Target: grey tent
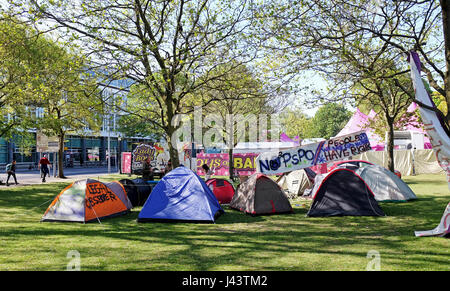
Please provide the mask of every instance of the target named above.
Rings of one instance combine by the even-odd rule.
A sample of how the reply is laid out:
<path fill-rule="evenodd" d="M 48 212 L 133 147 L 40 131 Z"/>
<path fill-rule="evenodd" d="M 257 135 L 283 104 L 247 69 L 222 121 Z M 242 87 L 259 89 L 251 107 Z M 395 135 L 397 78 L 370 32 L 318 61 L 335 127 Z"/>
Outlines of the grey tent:
<path fill-rule="evenodd" d="M 230 204 L 231 208 L 253 215 L 275 214 L 284 213 L 292 213 L 293 211 L 290 203 L 285 193 L 274 180 L 262 174 L 255 173 L 244 182 L 239 185 L 234 196 Z"/>
<path fill-rule="evenodd" d="M 311 199 L 313 199 L 314 193 L 316 193 L 318 189 L 322 182 L 329 173 L 325 173 L 323 174 L 317 174 L 314 179 L 314 182 L 312 187 L 305 190 L 302 196 L 302 198 Z"/>
<path fill-rule="evenodd" d="M 390 171 L 380 166 L 376 165 L 370 165 L 359 169 L 355 171 L 365 182 L 373 192 L 377 201 L 406 201 L 414 199 L 418 199 L 414 193 L 406 183 L 402 181 L 399 177 Z"/>
<path fill-rule="evenodd" d="M 337 168 L 326 175 L 313 195 L 313 202 L 310 209 L 307 214 L 308 217 L 348 216 L 386 216 L 378 204 L 371 190 L 358 174 L 350 170 L 342 168 Z"/>
<path fill-rule="evenodd" d="M 304 169 L 293 171 L 284 175 L 279 179 L 278 184 L 288 195 L 290 197 L 295 197 L 303 194 L 306 189 L 312 188 L 313 184 Z"/>

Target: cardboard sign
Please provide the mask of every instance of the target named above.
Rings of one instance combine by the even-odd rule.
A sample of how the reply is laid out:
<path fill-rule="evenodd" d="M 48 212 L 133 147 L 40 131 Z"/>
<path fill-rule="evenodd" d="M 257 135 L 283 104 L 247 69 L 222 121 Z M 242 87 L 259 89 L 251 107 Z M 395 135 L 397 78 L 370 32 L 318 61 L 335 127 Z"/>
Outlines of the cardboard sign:
<path fill-rule="evenodd" d="M 40 131 L 36 131 L 36 152 L 58 152 L 59 150 L 59 138 L 56 136 L 52 136 L 50 137 L 44 134 Z"/>
<path fill-rule="evenodd" d="M 261 153 L 256 160 L 257 171 L 264 174 L 269 175 L 279 174 L 330 162 L 349 159 L 349 157 L 371 150 L 371 147 L 366 133 L 363 131 L 335 138 L 318 143 L 310 144 L 276 152 L 271 152 Z"/>

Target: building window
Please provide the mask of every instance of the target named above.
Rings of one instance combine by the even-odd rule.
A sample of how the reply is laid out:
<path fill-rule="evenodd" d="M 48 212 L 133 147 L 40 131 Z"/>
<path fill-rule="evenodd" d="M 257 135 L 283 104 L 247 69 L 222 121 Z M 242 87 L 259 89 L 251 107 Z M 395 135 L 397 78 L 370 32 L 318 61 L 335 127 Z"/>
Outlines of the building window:
<path fill-rule="evenodd" d="M 5 140 L 2 138 L 0 138 L 0 163 L 8 163 L 7 159 L 8 155 L 8 149 L 6 140 Z"/>

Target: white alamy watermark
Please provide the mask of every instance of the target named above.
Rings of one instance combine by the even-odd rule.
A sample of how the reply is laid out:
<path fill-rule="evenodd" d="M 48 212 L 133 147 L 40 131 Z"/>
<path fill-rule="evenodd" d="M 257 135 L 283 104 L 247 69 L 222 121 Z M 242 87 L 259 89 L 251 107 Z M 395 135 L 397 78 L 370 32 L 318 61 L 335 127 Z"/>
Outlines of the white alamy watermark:
<path fill-rule="evenodd" d="M 366 256 L 369 260 L 368 264 L 367 262 L 366 270 L 369 271 L 380 271 L 381 269 L 381 257 L 379 252 L 375 250 L 370 250 L 367 254 L 367 256 Z"/>
<path fill-rule="evenodd" d="M 224 115 L 213 113 L 203 115 L 203 111 L 201 107 L 195 107 L 193 115 L 179 114 L 172 119 L 171 123 L 177 130 L 171 135 L 172 146 L 180 151 L 184 145 L 192 143 L 201 144 L 205 147 L 227 149 L 232 149 L 239 143 L 245 142 L 250 143 L 255 147 L 262 146 L 257 142 L 265 142 L 269 140 L 272 142 L 278 142 L 281 132 L 281 128 L 278 114 L 269 115 L 265 114 L 228 114 Z"/>
<path fill-rule="evenodd" d="M 67 271 L 80 271 L 81 269 L 81 257 L 79 252 L 75 250 L 72 250 L 67 253 L 66 258 L 70 260 L 69 261 L 66 268 Z"/>

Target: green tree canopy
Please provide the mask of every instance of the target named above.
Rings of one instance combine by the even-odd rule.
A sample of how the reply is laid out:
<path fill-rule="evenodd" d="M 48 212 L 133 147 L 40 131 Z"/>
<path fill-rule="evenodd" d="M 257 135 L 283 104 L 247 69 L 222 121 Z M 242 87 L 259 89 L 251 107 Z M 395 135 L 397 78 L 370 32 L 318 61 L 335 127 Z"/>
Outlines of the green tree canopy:
<path fill-rule="evenodd" d="M 197 0 L 193 1 L 177 0 L 146 1 L 142 0 L 131 1 L 127 0 L 64 0 L 28 1 L 17 0 L 10 1 L 12 8 L 34 22 L 44 20 L 64 38 L 80 44 L 86 54 L 90 55 L 97 65 L 110 68 L 108 78 L 115 79 L 129 79 L 144 87 L 146 92 L 142 97 L 149 103 L 154 100 L 155 110 L 163 117 L 156 121 L 168 139 L 169 151 L 174 167 L 179 164 L 178 153 L 172 145 L 170 138 L 177 129 L 172 123 L 175 116 L 183 111 L 182 105 L 186 97 L 193 94 L 212 80 L 209 73 L 219 65 L 234 62 L 243 63 L 252 61 L 257 55 L 241 41 L 247 36 L 245 30 L 252 25 L 251 9 L 252 1 L 219 1 Z M 201 76 L 203 81 L 199 82 Z"/>
<path fill-rule="evenodd" d="M 345 125 L 351 117 L 351 112 L 342 105 L 334 103 L 329 103 L 320 107 L 312 120 L 312 133 L 313 137 L 317 137 L 327 139 L 336 136 L 339 132 Z"/>
<path fill-rule="evenodd" d="M 36 37 L 36 32 L 26 25 L 14 18 L 0 13 L 0 137 L 8 139 L 19 133 L 23 133 L 32 126 L 31 111 L 33 108 L 33 99 L 34 93 L 41 87 L 40 76 L 42 58 L 41 51 L 41 43 Z"/>
<path fill-rule="evenodd" d="M 289 137 L 293 138 L 297 136 L 301 139 L 314 138 L 313 127 L 313 119 L 309 117 L 305 114 L 300 109 L 294 108 L 286 108 L 280 115 L 280 120 L 282 129 Z"/>
<path fill-rule="evenodd" d="M 28 101 L 33 107 L 39 109 L 40 113 L 34 117 L 34 128 L 38 129 L 48 136 L 58 136 L 59 140 L 58 169 L 59 177 L 63 178 L 63 164 L 64 142 L 66 134 L 73 134 L 84 135 L 88 133 L 94 134 L 99 131 L 102 121 L 102 117 L 108 116 L 110 110 L 104 107 L 97 84 L 97 80 L 91 73 L 86 71 L 86 60 L 80 55 L 66 47 L 62 47 L 58 42 L 51 40 L 43 35 L 37 35 L 36 42 L 39 46 L 36 58 L 39 62 L 39 69 L 36 73 L 38 86 L 34 87 Z"/>

